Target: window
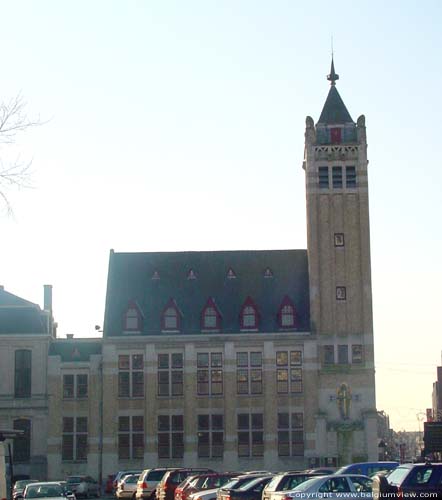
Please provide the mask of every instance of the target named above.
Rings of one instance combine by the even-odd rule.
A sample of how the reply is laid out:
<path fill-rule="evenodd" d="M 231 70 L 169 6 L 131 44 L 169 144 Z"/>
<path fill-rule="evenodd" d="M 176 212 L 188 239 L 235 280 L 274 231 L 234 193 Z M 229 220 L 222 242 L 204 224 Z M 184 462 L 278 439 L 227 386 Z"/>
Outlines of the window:
<path fill-rule="evenodd" d="M 79 374 L 75 375 L 71 374 L 64 374 L 63 377 L 63 399 L 82 398 L 88 398 L 88 374 Z"/>
<path fill-rule="evenodd" d="M 341 364 L 348 364 L 348 346 L 346 345 L 338 345 L 338 363 Z"/>
<path fill-rule="evenodd" d="M 302 351 L 297 350 L 295 351 L 278 351 L 276 354 L 276 365 L 277 387 L 277 393 L 281 394 L 290 392 L 293 393 L 300 393 L 303 391 L 302 374 Z"/>
<path fill-rule="evenodd" d="M 342 129 L 340 128 L 331 128 L 330 131 L 330 135 L 331 143 L 334 144 L 338 144 L 342 142 Z"/>
<path fill-rule="evenodd" d="M 88 424 L 87 417 L 63 417 L 62 424 L 62 461 L 87 461 L 88 441 Z"/>
<path fill-rule="evenodd" d="M 144 456 L 144 420 L 143 416 L 120 416 L 118 420 L 118 455 L 119 459 L 142 459 Z"/>
<path fill-rule="evenodd" d="M 15 391 L 14 393 L 16 398 L 27 398 L 31 397 L 32 376 L 31 369 L 31 360 L 32 354 L 31 350 L 15 350 Z"/>
<path fill-rule="evenodd" d="M 201 323 L 201 328 L 204 330 L 219 330 L 221 327 L 221 315 L 219 312 L 213 299 L 209 298 L 202 312 Z"/>
<path fill-rule="evenodd" d="M 361 345 L 352 345 L 352 363 L 358 364 L 363 362 L 363 346 Z"/>
<path fill-rule="evenodd" d="M 254 304 L 252 299 L 249 296 L 244 303 L 241 310 L 240 317 L 240 328 L 243 330 L 258 330 L 258 312 L 256 307 Z"/>
<path fill-rule="evenodd" d="M 246 414 L 238 414 L 237 417 L 238 445 L 238 457 L 262 457 L 264 452 L 263 433 L 263 414 L 258 413 Z"/>
<path fill-rule="evenodd" d="M 356 171 L 355 166 L 347 166 L 346 169 L 346 187 L 349 188 L 356 188 Z"/>
<path fill-rule="evenodd" d="M 278 456 L 304 456 L 304 443 L 303 420 L 303 413 L 278 413 Z"/>
<path fill-rule="evenodd" d="M 184 452 L 184 432 L 183 415 L 158 415 L 158 458 L 183 458 Z"/>
<path fill-rule="evenodd" d="M 335 345 L 324 345 L 323 347 L 324 359 L 323 357 L 324 364 L 333 364 L 335 363 L 334 346 Z"/>
<path fill-rule="evenodd" d="M 143 354 L 118 355 L 118 393 L 119 397 L 137 397 L 141 398 L 144 397 L 144 361 Z"/>
<path fill-rule="evenodd" d="M 198 395 L 223 395 L 223 370 L 222 353 L 197 353 L 197 391 Z"/>
<path fill-rule="evenodd" d="M 318 172 L 318 174 L 319 188 L 324 189 L 328 189 L 329 187 L 329 171 L 328 167 L 319 167 Z"/>
<path fill-rule="evenodd" d="M 158 396 L 183 396 L 183 353 L 172 353 L 170 354 L 158 354 Z"/>
<path fill-rule="evenodd" d="M 346 300 L 346 287 L 342 286 L 337 286 L 336 289 L 336 300 Z"/>
<path fill-rule="evenodd" d="M 25 432 L 22 435 L 14 438 L 13 443 L 13 459 L 15 463 L 25 463 L 30 461 L 31 449 L 31 421 L 28 419 L 16 419 L 13 423 L 14 430 L 21 430 Z"/>
<path fill-rule="evenodd" d="M 280 328 L 296 328 L 296 313 L 295 308 L 292 302 L 288 296 L 285 296 L 281 304 L 280 308 L 278 312 L 278 322 Z"/>
<path fill-rule="evenodd" d="M 333 188 L 342 188 L 343 184 L 342 183 L 342 167 L 340 166 L 335 166 L 333 167 L 332 168 L 332 178 Z"/>
<path fill-rule="evenodd" d="M 224 420 L 223 415 L 198 415 L 198 457 L 205 458 L 216 458 L 223 457 L 224 447 Z"/>
<path fill-rule="evenodd" d="M 163 311 L 162 318 L 162 331 L 178 331 L 180 328 L 180 319 L 181 315 L 179 310 L 174 299 L 170 299 Z"/>
<path fill-rule="evenodd" d="M 132 332 L 140 332 L 142 328 L 142 315 L 141 311 L 139 307 L 135 301 L 131 301 L 128 306 L 124 315 L 123 322 L 123 331 L 131 333 Z"/>
<path fill-rule="evenodd" d="M 345 244 L 344 235 L 343 233 L 334 233 L 334 246 L 337 247 L 344 247 Z"/>
<path fill-rule="evenodd" d="M 227 274 L 227 278 L 230 279 L 236 279 L 236 275 L 233 269 L 231 268 L 229 268 Z"/>
<path fill-rule="evenodd" d="M 262 352 L 237 352 L 237 394 L 262 394 Z"/>

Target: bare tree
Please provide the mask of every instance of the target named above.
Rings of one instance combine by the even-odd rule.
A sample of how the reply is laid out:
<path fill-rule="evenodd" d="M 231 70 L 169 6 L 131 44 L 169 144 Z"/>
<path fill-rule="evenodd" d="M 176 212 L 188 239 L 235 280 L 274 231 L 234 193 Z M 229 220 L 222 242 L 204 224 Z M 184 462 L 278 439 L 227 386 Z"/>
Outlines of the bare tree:
<path fill-rule="evenodd" d="M 31 127 L 41 124 L 40 120 L 33 121 L 29 119 L 25 112 L 26 103 L 20 93 L 17 96 L 6 102 L 0 103 L 0 190 L 0 200 L 8 214 L 12 214 L 12 209 L 7 192 L 12 188 L 30 187 L 31 172 L 30 169 L 32 161 L 26 162 L 22 161 L 20 156 L 12 160 L 7 157 L 4 153 L 7 147 L 16 144 L 18 135 L 24 132 Z"/>

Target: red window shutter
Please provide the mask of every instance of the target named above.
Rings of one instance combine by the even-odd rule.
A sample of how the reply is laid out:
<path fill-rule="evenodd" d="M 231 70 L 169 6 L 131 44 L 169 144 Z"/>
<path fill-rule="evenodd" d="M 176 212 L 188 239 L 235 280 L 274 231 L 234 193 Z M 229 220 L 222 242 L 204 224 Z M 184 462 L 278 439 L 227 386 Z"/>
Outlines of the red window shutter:
<path fill-rule="evenodd" d="M 331 131 L 331 142 L 334 144 L 341 143 L 342 141 L 342 137 L 341 132 L 342 134 L 342 129 L 340 128 L 332 128 Z"/>

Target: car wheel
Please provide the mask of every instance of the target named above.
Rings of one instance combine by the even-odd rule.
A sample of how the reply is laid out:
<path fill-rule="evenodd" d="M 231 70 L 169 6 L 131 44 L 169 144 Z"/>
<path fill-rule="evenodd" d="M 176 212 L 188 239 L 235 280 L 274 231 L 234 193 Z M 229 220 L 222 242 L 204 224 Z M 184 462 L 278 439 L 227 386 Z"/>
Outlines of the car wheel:
<path fill-rule="evenodd" d="M 372 492 L 373 500 L 380 500 L 386 498 L 386 494 L 390 492 L 392 489 L 386 477 L 382 474 L 378 474 L 373 477 Z"/>

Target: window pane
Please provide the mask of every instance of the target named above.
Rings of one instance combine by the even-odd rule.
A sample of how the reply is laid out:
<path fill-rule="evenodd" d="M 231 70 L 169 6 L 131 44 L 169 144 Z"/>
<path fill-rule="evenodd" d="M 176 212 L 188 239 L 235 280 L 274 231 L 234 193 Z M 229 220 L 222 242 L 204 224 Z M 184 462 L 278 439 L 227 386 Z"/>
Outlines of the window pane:
<path fill-rule="evenodd" d="M 129 355 L 120 355 L 118 358 L 118 368 L 121 370 L 128 370 L 129 368 Z"/>
<path fill-rule="evenodd" d="M 251 352 L 250 355 L 250 365 L 253 366 L 262 366 L 262 353 L 260 352 Z"/>
<path fill-rule="evenodd" d="M 209 353 L 198 353 L 197 356 L 197 367 L 201 368 L 208 367 L 209 365 Z"/>
<path fill-rule="evenodd" d="M 161 369 L 168 369 L 169 367 L 169 355 L 167 354 L 159 354 L 158 357 L 158 368 Z"/>
<path fill-rule="evenodd" d="M 159 415 L 158 418 L 158 430 L 161 431 L 169 431 L 169 416 L 167 415 Z"/>
<path fill-rule="evenodd" d="M 289 414 L 287 413 L 278 413 L 278 428 L 281 429 L 288 429 L 289 427 Z"/>
<path fill-rule="evenodd" d="M 290 364 L 293 365 L 297 365 L 302 364 L 302 351 L 291 351 L 290 354 Z"/>
<path fill-rule="evenodd" d="M 288 363 L 288 355 L 287 351 L 278 351 L 276 354 L 276 362 L 277 366 L 286 366 Z"/>
<path fill-rule="evenodd" d="M 77 417 L 76 425 L 76 429 L 77 433 L 86 433 L 88 430 L 88 424 L 87 417 Z"/>
<path fill-rule="evenodd" d="M 237 418 L 238 429 L 249 429 L 249 414 L 239 414 L 238 413 Z"/>
<path fill-rule="evenodd" d="M 87 434 L 79 434 L 81 435 L 77 435 L 76 442 L 76 460 L 81 461 L 86 461 L 87 459 Z"/>
<path fill-rule="evenodd" d="M 135 397 L 143 397 L 144 395 L 144 373 L 140 371 L 138 372 L 132 372 L 132 396 Z"/>
<path fill-rule="evenodd" d="M 132 419 L 132 430 L 140 432 L 139 431 L 143 432 L 144 430 L 144 420 L 143 416 L 133 416 Z"/>
<path fill-rule="evenodd" d="M 140 433 L 136 433 L 132 435 L 132 448 L 133 458 L 143 458 L 144 454 L 144 434 Z"/>
<path fill-rule="evenodd" d="M 118 421 L 119 423 L 118 430 L 121 431 L 125 431 L 129 432 L 130 428 L 130 421 L 129 416 L 120 416 Z"/>
<path fill-rule="evenodd" d="M 74 375 L 64 375 L 63 378 L 63 397 L 66 398 L 73 398 L 74 396 Z"/>
<path fill-rule="evenodd" d="M 352 348 L 352 362 L 355 363 L 362 363 L 362 345 L 353 345 Z"/>
<path fill-rule="evenodd" d="M 198 429 L 204 430 L 208 430 L 209 428 L 209 415 L 198 415 Z"/>
<path fill-rule="evenodd" d="M 63 433 L 73 433 L 74 431 L 74 419 L 71 417 L 64 417 L 62 421 L 62 429 Z"/>
<path fill-rule="evenodd" d="M 62 460 L 67 461 L 73 460 L 73 435 L 67 435 L 63 434 L 62 437 Z"/>
<path fill-rule="evenodd" d="M 118 439 L 118 457 L 121 459 L 129 459 L 130 457 L 130 447 L 129 434 L 119 434 Z"/>
<path fill-rule="evenodd" d="M 242 366 L 240 367 L 248 366 L 248 353 L 246 352 L 238 352 L 237 355 L 237 366 Z"/>
<path fill-rule="evenodd" d="M 130 396 L 130 392 L 129 379 L 130 379 L 129 372 L 119 372 L 118 376 L 119 384 L 119 397 L 128 397 Z"/>
<path fill-rule="evenodd" d="M 262 429 L 263 427 L 263 414 L 252 414 L 251 417 L 252 425 L 252 429 Z"/>
<path fill-rule="evenodd" d="M 80 374 L 78 375 L 77 376 L 77 396 L 78 398 L 82 398 L 87 397 L 88 393 L 88 378 L 87 374 Z"/>
<path fill-rule="evenodd" d="M 172 368 L 183 368 L 183 354 L 181 353 L 173 353 L 172 356 Z"/>
<path fill-rule="evenodd" d="M 211 353 L 211 366 L 214 367 L 222 367 L 222 353 Z"/>
<path fill-rule="evenodd" d="M 132 356 L 132 369 L 137 370 L 143 370 L 143 355 L 141 354 L 135 354 L 133 355 Z"/>
<path fill-rule="evenodd" d="M 179 432 L 180 433 L 173 433 L 172 436 L 172 457 L 175 458 L 182 458 L 184 454 L 184 438 L 183 433 Z"/>
<path fill-rule="evenodd" d="M 347 364 L 348 362 L 348 346 L 346 345 L 338 345 L 338 363 L 341 364 Z"/>
<path fill-rule="evenodd" d="M 301 413 L 292 413 L 292 428 L 296 429 L 297 428 L 303 428 L 303 414 Z"/>
<path fill-rule="evenodd" d="M 224 428 L 223 423 L 223 415 L 212 415 L 212 429 L 222 429 Z"/>
<path fill-rule="evenodd" d="M 183 415 L 173 415 L 172 418 L 172 431 L 183 430 Z"/>

